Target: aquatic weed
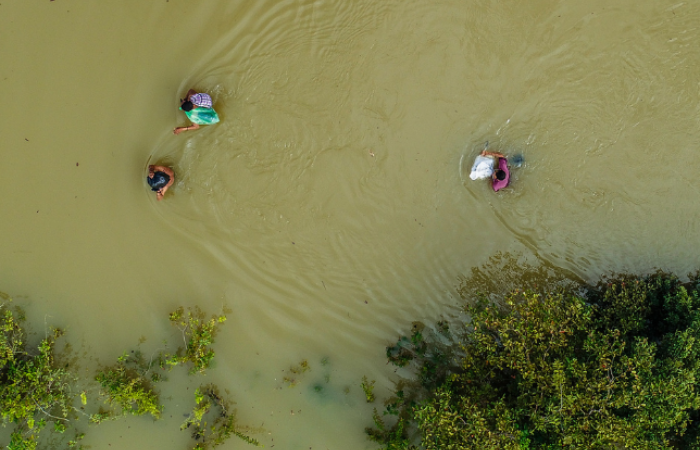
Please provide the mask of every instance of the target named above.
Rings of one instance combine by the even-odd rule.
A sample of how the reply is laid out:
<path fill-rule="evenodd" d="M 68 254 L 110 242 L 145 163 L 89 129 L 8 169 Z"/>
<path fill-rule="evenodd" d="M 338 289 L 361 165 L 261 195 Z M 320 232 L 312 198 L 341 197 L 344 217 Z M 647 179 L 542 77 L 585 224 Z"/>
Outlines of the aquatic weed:
<path fill-rule="evenodd" d="M 78 411 L 73 405 L 77 396 L 71 387 L 78 378 L 68 370 L 68 365 L 56 360 L 56 341 L 64 335 L 61 329 L 49 329 L 45 338 L 40 340 L 36 347 L 27 344 L 28 337 L 23 324 L 25 317 L 21 309 L 10 307 L 11 299 L 3 293 L 0 297 L 6 301 L 0 305 L 0 413 L 2 426 L 12 426 L 9 449 L 35 449 L 39 433 L 49 425 L 54 432 L 63 433 L 68 427 Z"/>
<path fill-rule="evenodd" d="M 297 385 L 300 381 L 299 377 L 304 373 L 311 370 L 311 369 L 307 360 L 303 359 L 298 365 L 292 366 L 289 369 L 287 374 L 283 378 L 283 382 L 287 383 L 288 387 L 293 387 Z"/>
<path fill-rule="evenodd" d="M 371 403 L 375 401 L 375 396 L 373 392 L 374 387 L 375 383 L 375 379 L 370 382 L 366 376 L 363 376 L 361 386 L 365 395 L 367 403 Z"/>
<path fill-rule="evenodd" d="M 118 358 L 117 364 L 106 368 L 98 373 L 95 378 L 102 388 L 102 393 L 107 397 L 106 401 L 110 406 L 119 408 L 122 414 L 128 414 L 137 415 L 150 414 L 156 419 L 160 418 L 162 408 L 159 404 L 159 395 L 155 390 L 144 372 L 139 370 L 141 358 L 133 358 L 125 353 Z M 103 412 L 94 418 L 93 422 L 98 423 L 110 414 Z"/>
<path fill-rule="evenodd" d="M 174 366 L 179 364 L 192 363 L 191 374 L 204 373 L 213 360 L 215 353 L 209 346 L 213 344 L 215 335 L 218 330 L 218 326 L 226 321 L 226 316 L 222 314 L 212 316 L 209 320 L 205 320 L 202 311 L 197 307 L 193 309 L 189 308 L 185 314 L 184 308 L 180 307 L 169 315 L 170 322 L 181 331 L 185 346 L 178 349 L 177 353 L 167 358 L 167 364 Z"/>
<path fill-rule="evenodd" d="M 205 450 L 222 444 L 233 435 L 252 445 L 261 446 L 259 442 L 238 430 L 235 423 L 236 410 L 231 410 L 229 404 L 220 394 L 217 387 L 211 384 L 198 388 L 195 392 L 195 398 L 196 404 L 187 420 L 181 425 L 180 430 L 190 429 L 192 438 L 196 443 L 192 450 Z M 204 420 L 208 413 L 211 424 Z"/>

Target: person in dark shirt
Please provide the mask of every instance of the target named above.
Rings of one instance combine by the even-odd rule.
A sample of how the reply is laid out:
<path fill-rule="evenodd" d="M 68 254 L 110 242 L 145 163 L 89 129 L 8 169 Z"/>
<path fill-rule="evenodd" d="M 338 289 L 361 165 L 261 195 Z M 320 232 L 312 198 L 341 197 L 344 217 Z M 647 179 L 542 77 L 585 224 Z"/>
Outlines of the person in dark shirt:
<path fill-rule="evenodd" d="M 147 181 L 152 191 L 156 192 L 157 200 L 160 201 L 169 187 L 174 183 L 174 172 L 169 167 L 154 165 L 148 165 L 148 174 Z"/>

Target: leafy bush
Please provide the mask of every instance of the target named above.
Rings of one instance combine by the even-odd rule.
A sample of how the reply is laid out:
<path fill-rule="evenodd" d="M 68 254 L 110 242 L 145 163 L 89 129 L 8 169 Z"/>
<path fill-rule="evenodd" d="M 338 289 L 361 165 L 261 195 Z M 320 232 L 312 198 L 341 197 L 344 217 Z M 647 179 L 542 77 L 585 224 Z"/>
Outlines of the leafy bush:
<path fill-rule="evenodd" d="M 144 362 L 139 352 L 132 358 L 126 353 L 118 358 L 118 363 L 101 371 L 97 374 L 96 379 L 100 384 L 109 404 L 120 409 L 122 414 L 142 415 L 150 414 L 156 419 L 160 418 L 162 408 L 159 404 L 159 395 L 153 388 L 151 382 L 159 381 L 160 377 L 149 376 L 150 367 L 144 367 Z M 111 414 L 101 413 L 90 418 L 92 422 L 98 423 Z"/>
<path fill-rule="evenodd" d="M 70 424 L 76 410 L 72 405 L 76 397 L 70 387 L 76 378 L 66 369 L 66 365 L 57 363 L 55 352 L 56 341 L 64 334 L 60 329 L 51 329 L 45 338 L 40 340 L 36 347 L 29 345 L 27 334 L 23 326 L 24 316 L 19 309 L 10 309 L 10 298 L 2 293 L 1 298 L 6 302 L 0 304 L 0 412 L 3 426 L 11 425 L 12 429 L 11 439 L 8 449 L 36 449 L 38 434 L 50 424 L 53 431 L 63 433 Z"/>
<path fill-rule="evenodd" d="M 512 291 L 500 305 L 488 300 L 486 294 L 471 300 L 466 309 L 471 319 L 450 345 L 436 335 L 416 342 L 398 341 L 402 348 L 389 347 L 388 356 L 401 355 L 396 364 L 410 363 L 418 375 L 415 383 L 398 386 L 383 415 L 374 414 L 375 427 L 367 430 L 370 437 L 388 449 L 411 449 L 419 442 L 424 449 L 549 449 L 568 448 L 591 449 L 638 448 L 650 449 L 698 448 L 700 432 L 700 299 L 697 277 L 684 285 L 673 275 L 658 273 L 644 277 L 624 275 L 603 279 L 599 284 L 552 292 Z M 389 427 L 386 416 L 396 416 Z"/>
<path fill-rule="evenodd" d="M 180 307 L 169 315 L 170 322 L 181 331 L 185 347 L 179 348 L 175 355 L 170 355 L 167 362 L 172 365 L 191 363 L 192 367 L 189 373 L 204 373 L 211 363 L 214 357 L 215 353 L 209 346 L 214 343 L 214 337 L 218 329 L 218 325 L 226 321 L 226 315 L 213 316 L 208 320 L 204 320 L 204 315 L 198 308 L 190 309 L 185 313 L 184 308 Z"/>
<path fill-rule="evenodd" d="M 209 346 L 213 344 L 218 325 L 225 321 L 225 315 L 214 316 L 209 320 L 203 320 L 204 314 L 197 307 L 186 312 L 181 307 L 170 315 L 170 319 L 181 331 L 185 345 L 174 354 L 159 352 L 146 359 L 138 350 L 123 354 L 115 364 L 99 371 L 94 378 L 100 385 L 100 394 L 106 397 L 106 403 L 117 410 L 101 408 L 91 414 L 84 412 L 85 407 L 93 411 L 98 408 L 87 404 L 90 380 L 82 380 L 68 370 L 69 365 L 65 357 L 59 359 L 56 353 L 56 342 L 64 333 L 58 329 L 48 330 L 36 347 L 29 345 L 27 333 L 23 325 L 24 316 L 20 308 L 12 308 L 9 296 L 0 292 L 0 419 L 4 427 L 10 426 L 10 441 L 6 447 L 10 450 L 33 450 L 37 448 L 41 431 L 47 429 L 57 434 L 50 438 L 41 438 L 42 446 L 75 448 L 84 435 L 73 427 L 82 414 L 92 425 L 127 415 L 150 415 L 156 419 L 160 418 L 163 407 L 159 404 L 159 395 L 153 386 L 163 380 L 163 370 L 185 363 L 193 365 L 189 373 L 202 373 L 211 363 L 215 353 Z M 193 426 L 199 436 L 197 450 L 219 445 L 233 435 L 257 446 L 257 441 L 247 436 L 235 427 L 235 415 L 219 395 L 215 386 L 211 385 L 197 395 L 198 404 L 186 426 Z M 71 426 L 75 435 L 72 439 L 64 436 Z M 212 420 L 210 425 L 202 421 L 206 413 Z M 80 400 L 81 408 L 74 406 Z M 78 385 L 88 389 L 80 391 Z"/>
<path fill-rule="evenodd" d="M 365 395 L 366 401 L 368 403 L 373 403 L 375 400 L 375 395 L 373 392 L 375 385 L 376 380 L 369 381 L 367 377 L 363 375 L 361 386 Z"/>
<path fill-rule="evenodd" d="M 223 399 L 214 385 L 209 385 L 198 388 L 195 393 L 196 404 L 188 419 L 181 425 L 181 430 L 191 429 L 191 436 L 196 443 L 192 450 L 205 450 L 222 444 L 232 436 L 236 436 L 248 443 L 256 446 L 260 446 L 259 442 L 236 429 L 235 418 L 235 411 L 230 410 L 230 405 Z M 207 415 L 212 422 L 208 427 L 208 422 L 204 420 Z"/>

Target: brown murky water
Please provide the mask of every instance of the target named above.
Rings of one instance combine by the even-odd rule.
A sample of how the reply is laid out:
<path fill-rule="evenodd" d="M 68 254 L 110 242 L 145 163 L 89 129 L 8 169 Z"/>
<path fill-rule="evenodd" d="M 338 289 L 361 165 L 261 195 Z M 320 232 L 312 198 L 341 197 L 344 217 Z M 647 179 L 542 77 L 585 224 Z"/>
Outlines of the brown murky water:
<path fill-rule="evenodd" d="M 216 345 L 218 366 L 201 380 L 173 379 L 177 390 L 201 381 L 216 381 L 236 398 L 240 423 L 260 428 L 254 436 L 274 450 L 375 448 L 361 433 L 372 417 L 358 384 L 363 374 L 377 381 L 377 394 L 386 394 L 396 376 L 383 360 L 384 346 L 415 320 L 430 321 L 450 312 L 458 277 L 500 251 L 520 252 L 589 279 L 608 271 L 644 271 L 659 267 L 683 274 L 698 267 L 700 102 L 700 3 L 659 0 L 587 1 L 312 1 L 308 0 L 99 2 L 2 0 L 0 4 L 0 135 L 2 139 L 0 178 L 0 289 L 24 300 L 31 317 L 68 328 L 70 341 L 107 363 L 143 336 L 154 345 L 173 335 L 166 314 L 176 306 L 197 304 L 209 311 L 233 309 Z M 166 420 L 131 419 L 91 429 L 85 442 L 95 448 L 185 448 L 187 438 L 176 430 L 186 406 L 166 402 Z M 525 156 L 510 188 L 495 195 L 485 182 L 473 182 L 465 175 L 486 139 L 492 149 Z M 172 127 L 187 123 L 176 105 L 190 86 L 212 93 L 222 123 L 174 137 Z M 178 180 L 163 202 L 157 203 L 144 182 L 148 162 L 172 165 Z M 312 365 L 296 387 L 285 387 L 283 373 L 304 358 Z M 246 444 L 234 440 L 224 448 L 244 448 Z"/>

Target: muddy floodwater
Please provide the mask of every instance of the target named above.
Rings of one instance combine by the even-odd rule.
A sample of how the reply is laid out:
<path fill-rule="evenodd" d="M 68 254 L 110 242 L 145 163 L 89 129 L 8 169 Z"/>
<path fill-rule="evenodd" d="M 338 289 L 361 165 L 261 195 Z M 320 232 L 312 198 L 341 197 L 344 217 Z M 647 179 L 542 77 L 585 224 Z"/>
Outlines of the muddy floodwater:
<path fill-rule="evenodd" d="M 377 380 L 376 395 L 387 395 L 398 376 L 384 359 L 384 347 L 418 321 L 429 323 L 454 313 L 458 280 L 499 252 L 518 254 L 590 280 L 610 271 L 645 272 L 659 267 L 683 275 L 698 268 L 700 249 L 700 3 L 671 0 L 572 1 L 392 0 L 169 0 L 151 1 L 3 0 L 0 6 L 0 289 L 21 302 L 38 330 L 46 323 L 68 328 L 67 338 L 89 365 L 109 362 L 141 340 L 155 349 L 165 339 L 177 339 L 166 318 L 175 307 L 197 305 L 209 312 L 231 309 L 215 345 L 217 366 L 195 382 L 174 375 L 165 397 L 165 419 L 132 418 L 89 429 L 85 443 L 94 449 L 186 449 L 187 437 L 176 429 L 190 406 L 167 400 L 178 387 L 191 390 L 201 381 L 218 383 L 237 401 L 238 423 L 251 427 L 251 435 L 274 450 L 322 449 L 349 450 L 377 448 L 362 435 L 372 416 L 359 384 L 363 376 Z M 508 188 L 494 194 L 487 182 L 468 179 L 471 162 L 487 140 L 492 150 L 525 158 Z M 172 128 L 188 124 L 178 102 L 190 87 L 211 93 L 222 122 L 174 137 Z M 145 185 L 146 166 L 155 162 L 173 167 L 177 181 L 160 203 Z M 312 367 L 291 388 L 282 378 L 303 359 Z M 235 438 L 221 448 L 248 448 Z"/>

